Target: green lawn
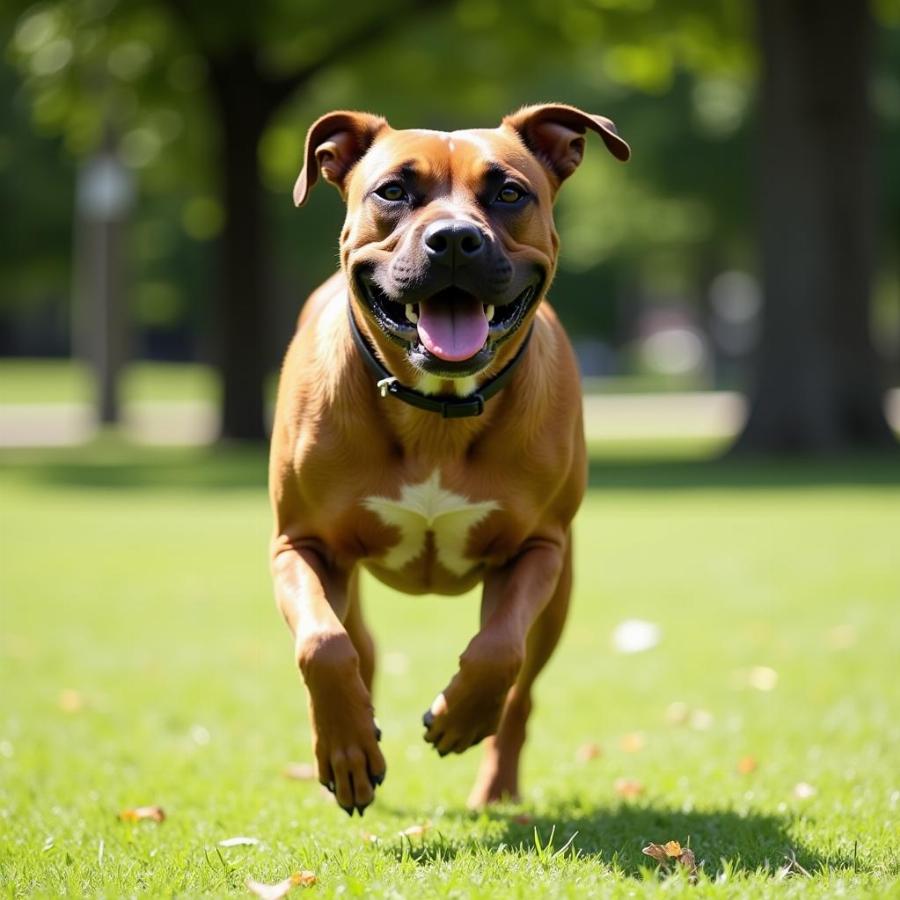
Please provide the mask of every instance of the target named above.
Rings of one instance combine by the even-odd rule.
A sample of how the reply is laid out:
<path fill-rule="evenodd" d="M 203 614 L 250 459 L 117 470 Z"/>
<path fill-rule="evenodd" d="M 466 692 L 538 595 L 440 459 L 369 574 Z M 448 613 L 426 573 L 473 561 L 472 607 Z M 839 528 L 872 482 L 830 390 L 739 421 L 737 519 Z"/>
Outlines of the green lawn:
<path fill-rule="evenodd" d="M 382 651 L 376 702 L 390 772 L 366 818 L 350 820 L 315 783 L 285 780 L 284 764 L 310 759 L 304 692 L 292 664 L 290 641 L 272 602 L 265 555 L 269 525 L 262 453 L 135 449 L 109 441 L 86 449 L 1 454 L 2 564 L 0 568 L 0 884 L 6 895 L 247 895 L 246 877 L 275 882 L 303 868 L 315 871 L 319 883 L 291 895 L 387 897 L 702 896 L 885 896 L 900 891 L 898 840 L 900 713 L 897 650 L 900 645 L 900 466 L 895 459 L 863 459 L 842 463 L 711 463 L 684 453 L 667 461 L 622 445 L 594 458 L 591 490 L 577 525 L 577 580 L 572 622 L 540 685 L 524 769 L 525 802 L 476 816 L 463 808 L 479 751 L 440 761 L 421 740 L 420 714 L 449 677 L 477 619 L 477 598 L 404 598 L 367 582 L 367 609 Z M 673 839 L 689 842 L 704 866 L 697 886 L 681 874 L 662 878 L 640 847 Z M 663 638 L 657 648 L 634 655 L 616 654 L 609 639 L 616 624 L 632 616 L 659 623 Z M 159 803 L 168 814 L 164 823 L 119 821 L 121 809 Z M 613 786 L 620 777 L 639 780 L 645 793 L 623 800 Z M 779 878 L 779 866 L 790 851 L 808 873 Z M 242 835 L 259 839 L 257 845 L 222 848 L 218 841 Z M 596 742 L 600 755 L 580 762 L 578 750 Z M 671 722 L 675 702 L 686 704 L 687 722 Z M 409 839 L 397 832 L 426 822 L 430 829 Z M 754 757 L 756 771 L 738 772 L 743 757 Z M 813 786 L 813 796 L 796 796 L 799 782 Z"/>
<path fill-rule="evenodd" d="M 0 358 L 0 404 L 52 403 L 89 403 L 92 398 L 92 385 L 88 369 L 78 360 L 60 359 Z M 168 402 L 210 402 L 215 400 L 218 394 L 215 376 L 210 367 L 198 364 L 137 362 L 126 368 L 122 381 L 122 398 L 125 403 Z"/>

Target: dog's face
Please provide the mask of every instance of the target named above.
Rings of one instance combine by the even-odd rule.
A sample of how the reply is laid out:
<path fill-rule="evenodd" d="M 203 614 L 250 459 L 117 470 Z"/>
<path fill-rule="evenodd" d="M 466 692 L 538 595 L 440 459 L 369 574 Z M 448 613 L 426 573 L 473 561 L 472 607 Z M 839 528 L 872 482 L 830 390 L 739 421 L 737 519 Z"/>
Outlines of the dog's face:
<path fill-rule="evenodd" d="M 358 113 L 333 113 L 317 121 L 307 137 L 306 163 L 295 188 L 295 201 L 302 204 L 318 172 L 338 187 L 346 200 L 348 213 L 341 235 L 341 258 L 354 301 L 374 325 L 374 337 L 400 346 L 415 369 L 442 377 L 469 377 L 487 369 L 504 343 L 527 326 L 555 271 L 558 244 L 551 211 L 556 190 L 581 161 L 585 129 L 597 131 L 616 158 L 627 159 L 630 152 L 609 121 L 566 106 L 529 107 L 504 120 L 500 128 L 447 132 L 391 129 L 382 118 Z"/>

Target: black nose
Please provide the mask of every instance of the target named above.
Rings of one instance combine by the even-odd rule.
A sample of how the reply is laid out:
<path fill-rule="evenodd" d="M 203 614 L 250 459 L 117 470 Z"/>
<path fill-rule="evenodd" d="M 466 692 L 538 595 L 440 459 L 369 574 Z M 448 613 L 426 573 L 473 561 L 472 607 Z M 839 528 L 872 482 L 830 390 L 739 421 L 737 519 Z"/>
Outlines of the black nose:
<path fill-rule="evenodd" d="M 426 252 L 430 259 L 439 264 L 458 267 L 477 257 L 483 252 L 485 245 L 484 234 L 474 223 L 451 219 L 442 219 L 434 222 L 426 228 L 423 237 Z"/>

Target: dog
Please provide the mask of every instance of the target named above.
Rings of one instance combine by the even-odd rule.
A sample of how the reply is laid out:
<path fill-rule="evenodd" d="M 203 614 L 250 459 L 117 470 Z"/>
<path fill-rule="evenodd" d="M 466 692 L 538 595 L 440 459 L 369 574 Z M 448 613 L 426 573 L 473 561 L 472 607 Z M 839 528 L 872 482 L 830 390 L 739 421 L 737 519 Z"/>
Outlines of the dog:
<path fill-rule="evenodd" d="M 486 751 L 468 803 L 474 807 L 519 795 L 518 768 L 535 679 L 557 645 L 567 614 L 572 576 L 571 523 L 586 489 L 586 459 L 578 369 L 573 350 L 545 296 L 555 274 L 559 242 L 551 211 L 558 189 L 582 161 L 586 132 L 596 132 L 614 157 L 625 162 L 631 151 L 610 120 L 567 105 L 530 105 L 503 119 L 499 128 L 453 131 L 395 130 L 380 116 L 338 110 L 319 118 L 309 130 L 293 200 L 300 207 L 320 175 L 339 190 L 348 210 L 340 236 L 340 269 L 306 301 L 281 372 L 271 445 L 270 492 L 275 522 L 270 556 L 277 604 L 293 635 L 295 659 L 306 684 L 318 777 L 349 815 L 370 805 L 387 772 L 371 697 L 376 654 L 359 599 L 360 568 L 402 593 L 457 595 L 482 584 L 480 628 L 460 655 L 458 670 L 424 713 L 425 739 L 441 754 L 460 753 L 486 739 Z"/>

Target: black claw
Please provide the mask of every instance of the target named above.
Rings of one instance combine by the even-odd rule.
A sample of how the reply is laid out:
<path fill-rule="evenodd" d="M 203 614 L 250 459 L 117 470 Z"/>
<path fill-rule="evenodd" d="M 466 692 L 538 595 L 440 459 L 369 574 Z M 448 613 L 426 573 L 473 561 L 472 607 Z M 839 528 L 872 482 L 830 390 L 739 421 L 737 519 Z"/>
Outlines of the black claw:
<path fill-rule="evenodd" d="M 375 737 L 377 742 L 380 742 L 382 738 L 382 732 L 379 726 L 376 723 L 375 728 Z"/>
<path fill-rule="evenodd" d="M 341 806 L 341 807 L 348 815 L 348 816 L 352 817 L 354 809 L 352 805 L 348 807 Z"/>
<path fill-rule="evenodd" d="M 356 805 L 356 809 L 360 817 L 364 815 L 365 806 L 361 805 Z"/>
<path fill-rule="evenodd" d="M 371 775 L 370 778 L 371 781 L 376 787 L 381 785 L 384 781 L 385 777 L 385 773 L 378 775 Z"/>
<path fill-rule="evenodd" d="M 422 720 L 423 724 L 426 729 L 430 729 L 434 721 L 434 715 L 430 709 L 424 713 Z"/>

